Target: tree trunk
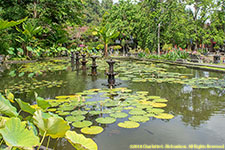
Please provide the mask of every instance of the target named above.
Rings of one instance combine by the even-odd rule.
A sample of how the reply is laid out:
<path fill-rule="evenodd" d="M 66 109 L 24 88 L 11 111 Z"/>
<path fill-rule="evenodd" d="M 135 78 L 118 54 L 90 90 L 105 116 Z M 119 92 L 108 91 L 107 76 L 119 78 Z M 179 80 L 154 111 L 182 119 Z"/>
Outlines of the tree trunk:
<path fill-rule="evenodd" d="M 160 22 L 158 25 L 158 55 L 160 55 Z"/>
<path fill-rule="evenodd" d="M 24 55 L 28 56 L 28 51 L 26 47 L 26 44 L 24 43 L 22 43 L 22 48 L 24 52 Z"/>
<path fill-rule="evenodd" d="M 107 48 L 108 48 L 108 44 L 105 43 L 104 46 L 104 56 L 107 57 L 108 57 L 108 53 Z"/>
<path fill-rule="evenodd" d="M 34 7 L 33 14 L 33 18 L 37 18 L 37 9 L 36 8 L 37 4 L 37 0 L 34 0 Z"/>

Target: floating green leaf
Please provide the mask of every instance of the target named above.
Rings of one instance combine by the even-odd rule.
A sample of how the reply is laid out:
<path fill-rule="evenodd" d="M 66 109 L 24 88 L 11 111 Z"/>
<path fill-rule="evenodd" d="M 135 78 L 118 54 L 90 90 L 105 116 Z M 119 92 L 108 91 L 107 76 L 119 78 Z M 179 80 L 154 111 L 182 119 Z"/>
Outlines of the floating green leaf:
<path fill-rule="evenodd" d="M 118 126 L 122 128 L 137 128 L 141 125 L 139 123 L 131 121 L 123 121 L 125 122 L 118 123 Z"/>
<path fill-rule="evenodd" d="M 145 122 L 149 121 L 149 117 L 143 116 L 132 116 L 128 118 L 129 120 L 139 122 Z"/>
<path fill-rule="evenodd" d="M 163 99 L 159 98 L 161 99 L 154 99 L 153 102 L 157 102 L 161 103 L 168 102 L 168 100 L 167 99 Z"/>
<path fill-rule="evenodd" d="M 118 112 L 110 114 L 111 117 L 118 118 L 124 118 L 128 116 L 128 114 L 123 112 Z"/>
<path fill-rule="evenodd" d="M 67 121 L 71 122 L 84 120 L 85 118 L 85 116 L 78 115 L 80 116 L 69 116 L 65 118 Z"/>
<path fill-rule="evenodd" d="M 81 129 L 81 132 L 85 134 L 95 134 L 93 135 L 101 133 L 104 129 L 102 127 L 96 126 L 89 126 L 91 127 L 86 127 Z"/>
<path fill-rule="evenodd" d="M 87 111 L 77 110 L 74 111 L 70 113 L 73 115 L 84 115 L 88 113 Z"/>
<path fill-rule="evenodd" d="M 155 108 L 151 109 L 146 110 L 151 113 L 158 114 L 162 113 L 166 110 Z"/>
<path fill-rule="evenodd" d="M 67 131 L 66 134 L 66 139 L 78 150 L 96 150 L 98 149 L 97 145 L 92 139 L 84 137 L 82 134 L 78 134 L 74 131 Z"/>
<path fill-rule="evenodd" d="M 92 122 L 91 121 L 83 120 L 84 121 L 79 121 L 72 123 L 72 127 L 73 126 L 77 128 L 82 128 L 87 127 L 92 125 Z"/>
<path fill-rule="evenodd" d="M 163 113 L 159 114 L 153 117 L 160 119 L 171 119 L 175 117 L 171 114 Z"/>
<path fill-rule="evenodd" d="M 129 114 L 134 115 L 143 115 L 147 113 L 143 110 L 141 109 L 134 109 L 132 110 L 131 111 L 130 109 Z"/>
<path fill-rule="evenodd" d="M 157 103 L 153 102 L 151 105 L 154 107 L 159 108 L 166 107 L 168 105 L 164 103 Z"/>
<path fill-rule="evenodd" d="M 15 147 L 25 149 L 31 149 L 35 146 L 39 145 L 39 137 L 35 136 L 33 132 L 25 128 L 26 125 L 25 124 L 21 122 L 19 118 L 13 118 L 15 117 L 8 119 L 5 123 L 5 127 L 1 129 L 0 130 L 1 135 L 2 135 L 4 140 L 9 147 Z"/>
<path fill-rule="evenodd" d="M 115 122 L 117 120 L 115 118 L 107 117 L 99 117 L 101 118 L 97 118 L 96 121 L 97 122 L 103 124 L 111 124 Z"/>

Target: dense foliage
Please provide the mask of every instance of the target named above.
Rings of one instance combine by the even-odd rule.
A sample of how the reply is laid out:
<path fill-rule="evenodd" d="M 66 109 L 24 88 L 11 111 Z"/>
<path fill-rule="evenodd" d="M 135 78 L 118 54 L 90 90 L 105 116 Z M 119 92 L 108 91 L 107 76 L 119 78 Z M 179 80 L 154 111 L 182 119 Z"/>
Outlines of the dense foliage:
<path fill-rule="evenodd" d="M 164 46 L 170 45 L 177 48 L 197 50 L 198 49 L 214 50 L 223 49 L 225 33 L 225 2 L 221 0 L 214 1 L 210 0 L 140 0 L 136 1 L 132 0 L 120 0 L 116 4 L 111 0 L 30 0 L 23 1 L 18 0 L 0 1 L 0 19 L 7 21 L 20 20 L 29 17 L 26 21 L 16 27 L 8 28 L 0 31 L 0 54 L 9 54 L 14 57 L 22 56 L 26 56 L 30 58 L 37 57 L 45 55 L 50 56 L 45 53 L 55 53 L 52 56 L 58 56 L 56 53 L 61 53 L 61 51 L 53 51 L 59 47 L 75 48 L 84 45 L 87 50 L 103 49 L 101 45 L 105 45 L 104 50 L 120 46 L 121 50 L 125 51 L 139 47 L 146 52 L 162 52 Z M 103 27 L 110 23 L 111 29 L 120 33 L 117 39 L 117 43 L 111 39 L 106 45 L 104 41 L 101 37 L 91 34 L 97 29 L 105 28 Z M 34 50 L 39 48 L 39 52 Z"/>

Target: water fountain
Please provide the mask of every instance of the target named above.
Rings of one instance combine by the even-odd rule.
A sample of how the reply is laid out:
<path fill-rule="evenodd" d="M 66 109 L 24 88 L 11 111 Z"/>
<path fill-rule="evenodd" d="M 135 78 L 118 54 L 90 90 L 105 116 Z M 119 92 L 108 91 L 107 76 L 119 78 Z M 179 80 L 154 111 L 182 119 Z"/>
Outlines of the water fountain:
<path fill-rule="evenodd" d="M 75 51 L 76 59 L 75 57 L 76 63 L 76 70 L 79 70 L 80 61 L 79 63 L 80 56 L 78 55 L 81 54 L 77 51 L 76 53 Z"/>
<path fill-rule="evenodd" d="M 71 52 L 71 64 L 74 65 L 74 52 Z"/>
<path fill-rule="evenodd" d="M 86 65 L 87 61 L 86 58 L 86 54 L 82 54 L 81 57 L 82 55 L 82 62 L 81 60 L 82 65 L 82 69 L 85 70 L 86 70 Z"/>
<path fill-rule="evenodd" d="M 109 65 L 109 71 L 106 73 L 108 77 L 108 85 L 106 86 L 109 86 L 111 88 L 121 84 L 122 83 L 117 83 L 116 85 L 115 80 L 115 75 L 116 75 L 118 74 L 114 72 L 113 65 L 115 64 L 115 60 L 114 62 L 111 58 L 110 60 L 106 61 Z"/>
<path fill-rule="evenodd" d="M 92 62 L 91 70 L 91 74 L 89 75 L 96 76 L 97 74 L 97 70 L 96 59 L 99 57 L 97 56 L 91 56 Z"/>
<path fill-rule="evenodd" d="M 76 65 L 79 65 L 80 64 L 79 59 L 80 59 L 79 54 L 81 54 L 77 51 L 76 53 L 75 51 L 76 57 Z"/>

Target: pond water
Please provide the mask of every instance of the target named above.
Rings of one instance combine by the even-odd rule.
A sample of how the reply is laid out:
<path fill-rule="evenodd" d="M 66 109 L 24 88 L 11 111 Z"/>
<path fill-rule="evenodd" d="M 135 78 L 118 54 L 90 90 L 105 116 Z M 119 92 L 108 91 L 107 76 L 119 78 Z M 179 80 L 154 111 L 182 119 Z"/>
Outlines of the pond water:
<path fill-rule="evenodd" d="M 224 86 L 225 80 L 225 74 L 192 69 L 182 67 L 148 63 L 129 61 L 118 61 L 114 71 L 120 72 L 115 81 L 122 83 L 117 87 L 126 87 L 134 92 L 141 91 L 148 91 L 148 95 L 159 96 L 168 100 L 167 107 L 164 108 L 165 112 L 176 116 L 172 119 L 168 120 L 153 118 L 144 123 L 140 123 L 140 127 L 133 129 L 128 129 L 117 127 L 118 123 L 129 119 L 117 119 L 115 123 L 108 125 L 101 125 L 95 122 L 94 125 L 99 125 L 104 128 L 103 132 L 95 136 L 85 135 L 94 139 L 98 146 L 99 150 L 126 150 L 130 149 L 130 145 L 138 144 L 139 145 L 164 145 L 168 144 L 177 145 L 186 145 L 187 147 L 192 144 L 203 145 L 220 145 L 225 143 L 225 90 Z M 107 63 L 103 65 L 103 61 L 98 61 L 98 77 L 89 76 L 90 69 L 85 71 L 81 70 L 74 70 L 68 65 L 67 69 L 53 72 L 47 72 L 29 79 L 26 73 L 21 77 L 16 76 L 14 77 L 8 76 L 11 70 L 20 69 L 21 65 L 14 65 L 10 66 L 1 73 L 0 90 L 9 89 L 19 98 L 27 102 L 34 103 L 34 92 L 38 93 L 39 96 L 48 99 L 53 99 L 57 96 L 64 95 L 70 95 L 90 89 L 99 89 L 108 88 L 101 84 L 108 82 L 105 73 L 105 68 L 108 68 Z M 74 149 L 71 144 L 64 139 L 57 140 L 51 140 L 50 147 L 60 150 Z M 187 82 L 187 80 L 195 79 L 205 79 L 210 77 L 216 81 L 204 82 L 207 84 L 194 85 Z M 104 99 L 96 95 L 90 98 L 86 101 L 97 101 Z M 87 116 L 90 120 L 94 121 L 98 116 Z M 36 82 L 46 80 L 44 86 L 42 86 L 43 82 L 39 84 Z M 157 69 L 154 71 L 143 71 L 148 69 L 148 65 L 151 70 Z M 182 79 L 182 84 L 177 81 L 176 78 Z M 80 133 L 80 130 L 73 127 L 74 130 Z M 148 81 L 141 81 L 141 79 L 148 79 Z M 12 88 L 22 85 L 24 87 Z M 210 88 L 203 88 L 207 85 Z M 135 66 L 140 71 L 135 70 Z M 26 89 L 28 90 L 20 90 L 20 88 Z M 157 77 L 158 80 L 153 80 Z M 191 83 L 195 82 L 192 80 Z"/>

